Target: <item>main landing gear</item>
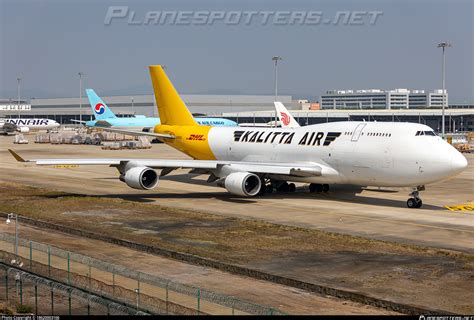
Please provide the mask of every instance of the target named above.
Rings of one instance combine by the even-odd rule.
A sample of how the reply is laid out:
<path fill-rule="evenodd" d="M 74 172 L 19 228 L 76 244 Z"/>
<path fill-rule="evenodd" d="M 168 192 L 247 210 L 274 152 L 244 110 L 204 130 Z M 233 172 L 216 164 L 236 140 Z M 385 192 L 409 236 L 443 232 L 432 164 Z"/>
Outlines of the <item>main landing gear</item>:
<path fill-rule="evenodd" d="M 267 193 L 271 193 L 275 192 L 282 193 L 294 192 L 296 191 L 296 187 L 294 183 L 289 183 L 285 181 L 278 181 L 266 179 L 261 179 L 262 185 L 260 190 L 259 195 L 263 195 Z"/>
<path fill-rule="evenodd" d="M 309 188 L 310 192 L 315 193 L 313 192 L 320 193 L 322 192 L 327 193 L 329 190 L 329 185 L 327 184 L 319 184 L 311 183 L 309 186 Z"/>
<path fill-rule="evenodd" d="M 419 186 L 415 188 L 414 187 L 411 193 L 408 195 L 413 196 L 407 200 L 407 207 L 410 208 L 420 208 L 422 205 L 422 201 L 420 197 L 419 196 L 419 192 L 425 190 L 425 187 L 423 186 Z"/>

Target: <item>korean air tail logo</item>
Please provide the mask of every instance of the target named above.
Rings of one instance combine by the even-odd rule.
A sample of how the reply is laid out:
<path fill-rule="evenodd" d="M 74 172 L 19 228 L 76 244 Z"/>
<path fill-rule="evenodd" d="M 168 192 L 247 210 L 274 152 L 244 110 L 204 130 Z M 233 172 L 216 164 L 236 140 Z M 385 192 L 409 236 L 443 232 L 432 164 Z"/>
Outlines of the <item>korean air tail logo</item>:
<path fill-rule="evenodd" d="M 101 103 L 99 103 L 95 105 L 95 112 L 96 114 L 101 115 L 105 112 L 105 106 Z"/>
<path fill-rule="evenodd" d="M 289 115 L 283 112 L 280 112 L 281 118 L 282 121 L 285 126 L 286 126 L 290 123 L 290 119 Z"/>

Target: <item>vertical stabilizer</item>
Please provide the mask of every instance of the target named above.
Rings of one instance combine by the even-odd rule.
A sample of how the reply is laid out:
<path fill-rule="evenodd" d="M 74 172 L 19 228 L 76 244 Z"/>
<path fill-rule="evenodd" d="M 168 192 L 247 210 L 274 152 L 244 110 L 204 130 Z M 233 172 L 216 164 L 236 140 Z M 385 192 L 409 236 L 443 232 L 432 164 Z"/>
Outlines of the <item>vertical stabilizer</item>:
<path fill-rule="evenodd" d="M 291 114 L 281 102 L 274 102 L 275 107 L 277 115 L 281 124 L 282 129 L 283 128 L 295 128 L 300 127 L 299 123 L 297 122 Z"/>
<path fill-rule="evenodd" d="M 149 66 L 150 74 L 154 90 L 155 98 L 158 109 L 161 124 L 166 125 L 195 126 L 198 125 L 193 118 L 192 114 L 191 114 L 167 76 L 161 65 L 156 65 L 154 66 Z"/>
<path fill-rule="evenodd" d="M 90 89 L 86 89 L 86 93 L 88 97 L 92 112 L 94 115 L 96 120 L 101 120 L 113 118 L 116 118 L 115 114 L 109 108 L 95 92 L 94 90 Z"/>

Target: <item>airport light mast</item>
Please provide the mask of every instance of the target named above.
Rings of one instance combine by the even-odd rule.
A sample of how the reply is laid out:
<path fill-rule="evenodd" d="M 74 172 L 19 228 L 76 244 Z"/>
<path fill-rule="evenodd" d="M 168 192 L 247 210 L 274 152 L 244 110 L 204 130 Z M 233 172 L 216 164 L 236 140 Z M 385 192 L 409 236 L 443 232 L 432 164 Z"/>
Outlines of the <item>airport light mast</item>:
<path fill-rule="evenodd" d="M 18 114 L 18 118 L 20 118 L 20 91 L 21 83 L 21 79 L 19 76 L 17 79 L 17 102 Z"/>
<path fill-rule="evenodd" d="M 79 102 L 80 106 L 80 121 L 82 124 L 82 77 L 83 73 L 81 72 L 78 73 L 79 77 L 79 89 L 80 93 L 79 98 L 80 98 Z"/>
<path fill-rule="evenodd" d="M 277 101 L 277 94 L 278 78 L 277 69 L 278 61 L 283 59 L 279 56 L 275 56 L 271 58 L 274 62 L 275 66 L 275 101 Z"/>
<path fill-rule="evenodd" d="M 438 48 L 442 48 L 442 137 L 444 140 L 445 136 L 445 112 L 446 96 L 447 98 L 445 87 L 445 48 L 450 47 L 453 45 L 447 42 L 442 42 L 437 45 Z"/>
<path fill-rule="evenodd" d="M 277 96 L 278 90 L 277 92 L 278 82 L 278 78 L 277 69 L 278 61 L 283 59 L 279 56 L 274 56 L 273 58 L 272 56 L 272 61 L 274 61 L 275 67 L 275 96 L 274 101 L 277 101 Z M 275 115 L 274 124 L 275 128 L 277 125 L 277 118 L 278 116 L 275 110 Z"/>

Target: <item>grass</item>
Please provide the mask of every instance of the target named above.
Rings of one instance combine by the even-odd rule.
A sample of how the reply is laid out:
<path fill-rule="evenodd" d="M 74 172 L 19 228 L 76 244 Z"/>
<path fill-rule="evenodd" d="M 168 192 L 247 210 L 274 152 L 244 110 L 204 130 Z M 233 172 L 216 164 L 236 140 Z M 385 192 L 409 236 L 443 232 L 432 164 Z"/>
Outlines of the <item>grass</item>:
<path fill-rule="evenodd" d="M 268 223 L 263 221 L 233 218 L 136 202 L 110 197 L 104 198 L 70 194 L 17 184 L 0 183 L 0 211 L 17 213 L 24 216 L 100 233 L 120 238 L 233 263 L 259 262 L 290 254 L 317 253 L 321 254 L 340 253 L 367 253 L 384 255 L 391 254 L 418 255 L 441 255 L 459 258 L 472 263 L 474 259 L 471 255 L 445 250 L 439 250 L 370 239 L 322 231 Z"/>

